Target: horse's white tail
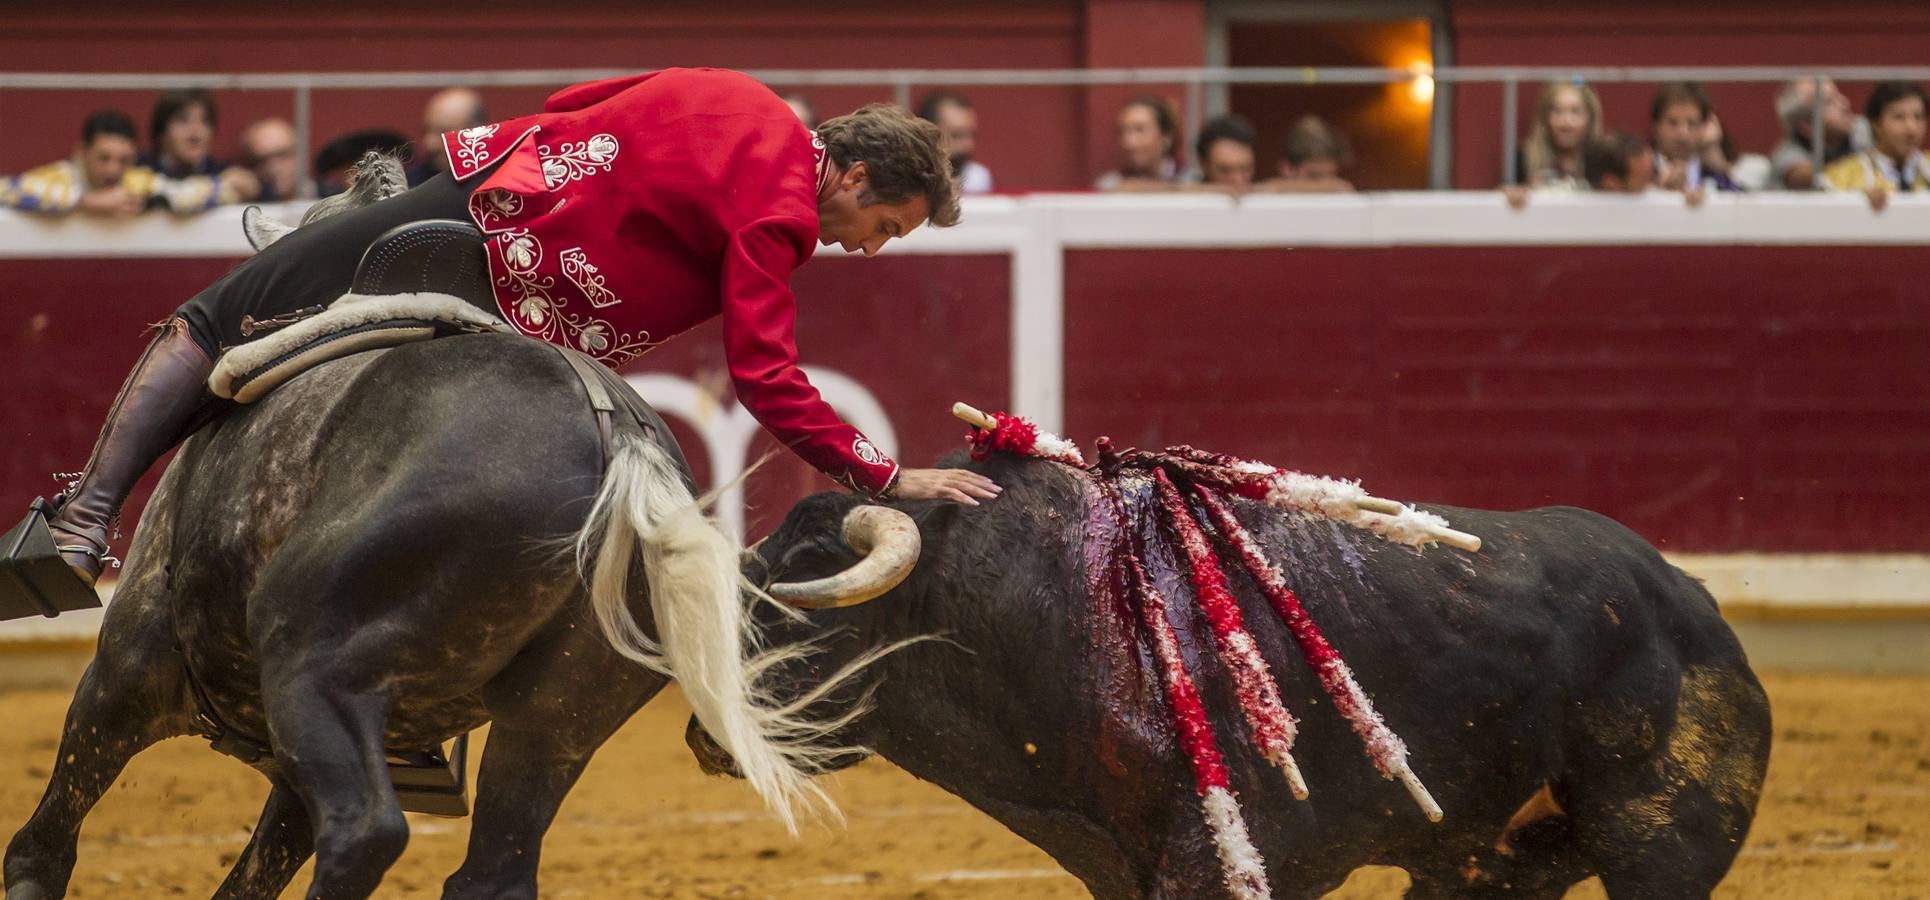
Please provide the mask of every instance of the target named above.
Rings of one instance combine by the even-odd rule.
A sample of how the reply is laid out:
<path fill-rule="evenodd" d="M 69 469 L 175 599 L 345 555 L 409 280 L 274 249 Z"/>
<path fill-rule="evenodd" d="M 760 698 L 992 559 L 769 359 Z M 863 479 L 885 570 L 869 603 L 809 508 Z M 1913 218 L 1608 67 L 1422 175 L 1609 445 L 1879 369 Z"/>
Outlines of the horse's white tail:
<path fill-rule="evenodd" d="M 742 775 L 795 836 L 798 810 L 836 815 L 835 805 L 809 778 L 817 763 L 842 750 L 812 742 L 850 719 L 858 710 L 829 722 L 810 722 L 800 712 L 810 699 L 779 705 L 757 686 L 760 674 L 810 653 L 808 644 L 765 649 L 746 606 L 738 544 L 716 527 L 686 487 L 681 470 L 661 447 L 631 434 L 616 437 L 612 459 L 587 522 L 574 543 L 580 568 L 588 570 L 592 604 L 599 627 L 611 645 L 627 658 L 677 679 L 700 724 L 732 757 Z M 638 546 L 660 643 L 645 633 L 630 611 L 629 575 Z"/>

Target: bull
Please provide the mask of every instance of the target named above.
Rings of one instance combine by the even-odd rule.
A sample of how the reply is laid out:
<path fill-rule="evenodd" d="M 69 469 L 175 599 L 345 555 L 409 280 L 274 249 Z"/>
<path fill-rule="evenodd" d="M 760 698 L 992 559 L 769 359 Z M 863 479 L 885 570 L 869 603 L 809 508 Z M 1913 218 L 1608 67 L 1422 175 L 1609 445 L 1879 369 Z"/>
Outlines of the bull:
<path fill-rule="evenodd" d="M 1302 719 L 1295 753 L 1312 796 L 1296 801 L 1279 773 L 1239 740 L 1220 741 L 1275 897 L 1321 897 L 1363 864 L 1401 867 L 1412 879 L 1408 897 L 1561 897 L 1572 883 L 1598 875 L 1611 898 L 1706 897 L 1731 866 L 1753 819 L 1771 744 L 1768 701 L 1709 593 L 1630 530 L 1594 512 L 1560 507 L 1511 512 L 1424 506 L 1483 538 L 1483 552 L 1417 551 L 1312 516 L 1241 501 L 1236 511 L 1356 673 L 1447 814 L 1439 825 L 1425 821 L 1398 787 L 1377 777 L 1278 618 L 1247 583 L 1237 599 L 1288 705 Z M 800 692 L 866 649 L 933 635 L 892 655 L 822 702 L 824 715 L 874 707 L 837 736 L 961 797 L 1049 854 L 1099 899 L 1225 897 L 1219 864 L 1164 702 L 1151 652 L 1088 590 L 1094 483 L 1082 472 L 1034 459 L 1000 456 L 971 465 L 1006 487 L 1002 499 L 975 509 L 921 503 L 880 508 L 848 495 L 806 497 L 745 560 L 745 574 L 777 596 L 818 608 L 802 634 L 825 642 L 828 651 L 784 673 Z M 1211 631 L 1195 605 L 1175 602 L 1172 624 L 1220 735 L 1239 733 L 1232 681 L 1213 661 Z M 1149 540 L 1153 581 L 1168 598 L 1191 595 L 1180 561 Z M 707 772 L 731 772 L 733 762 L 693 721 L 686 737 Z"/>

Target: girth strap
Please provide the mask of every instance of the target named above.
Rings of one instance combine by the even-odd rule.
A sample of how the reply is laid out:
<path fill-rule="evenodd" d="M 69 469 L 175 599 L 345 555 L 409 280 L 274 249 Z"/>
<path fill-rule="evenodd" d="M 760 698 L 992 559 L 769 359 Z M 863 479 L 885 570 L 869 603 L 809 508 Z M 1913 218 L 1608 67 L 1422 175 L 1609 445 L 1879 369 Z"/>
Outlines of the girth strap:
<path fill-rule="evenodd" d="M 591 406 L 595 414 L 600 440 L 602 466 L 607 466 L 613 454 L 613 416 L 617 406 L 604 383 L 604 376 L 599 370 L 601 365 L 585 355 L 561 346 L 551 344 L 570 366 L 587 392 Z"/>

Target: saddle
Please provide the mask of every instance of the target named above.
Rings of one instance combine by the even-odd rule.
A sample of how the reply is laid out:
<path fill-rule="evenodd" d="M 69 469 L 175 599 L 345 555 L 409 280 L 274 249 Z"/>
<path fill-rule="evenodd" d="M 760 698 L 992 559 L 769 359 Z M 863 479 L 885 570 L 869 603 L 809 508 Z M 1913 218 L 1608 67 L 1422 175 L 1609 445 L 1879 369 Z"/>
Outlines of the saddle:
<path fill-rule="evenodd" d="M 326 307 L 311 308 L 277 320 L 242 322 L 243 334 L 274 328 L 273 333 L 226 351 L 215 365 L 207 384 L 213 395 L 245 404 L 254 402 L 276 387 L 313 366 L 360 352 L 461 333 L 514 332 L 507 324 L 484 310 L 494 305 L 480 232 L 466 221 L 426 220 L 399 225 L 378 237 L 364 253 L 347 294 Z"/>

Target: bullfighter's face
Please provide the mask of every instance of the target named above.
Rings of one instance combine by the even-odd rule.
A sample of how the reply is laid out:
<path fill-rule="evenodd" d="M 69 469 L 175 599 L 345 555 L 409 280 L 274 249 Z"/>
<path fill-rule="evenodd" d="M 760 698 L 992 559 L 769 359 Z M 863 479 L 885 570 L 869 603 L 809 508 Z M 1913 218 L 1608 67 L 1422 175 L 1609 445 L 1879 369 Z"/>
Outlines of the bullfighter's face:
<path fill-rule="evenodd" d="M 835 183 L 830 194 L 819 202 L 820 243 L 826 246 L 837 244 L 848 253 L 861 251 L 865 257 L 873 256 L 890 240 L 906 235 L 924 223 L 929 215 L 929 204 L 923 196 L 917 196 L 899 203 L 883 203 L 871 193 L 866 163 L 860 161 L 852 164 Z"/>

